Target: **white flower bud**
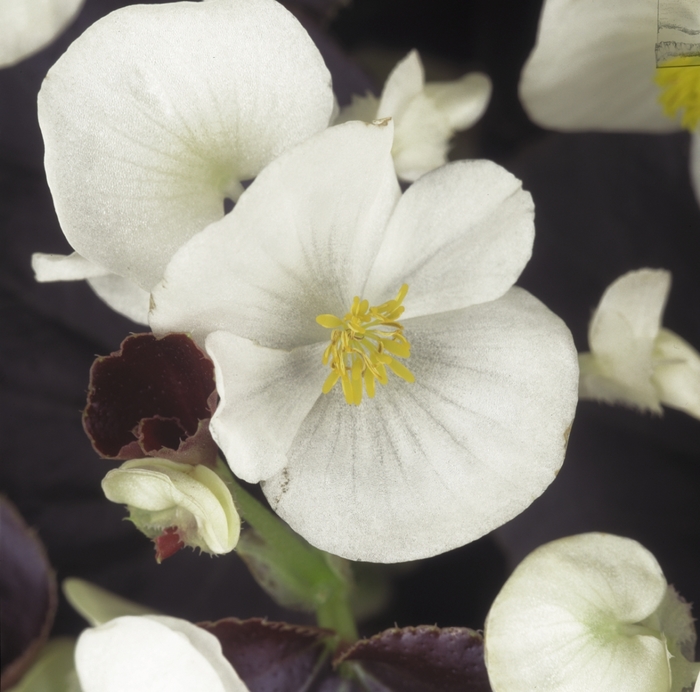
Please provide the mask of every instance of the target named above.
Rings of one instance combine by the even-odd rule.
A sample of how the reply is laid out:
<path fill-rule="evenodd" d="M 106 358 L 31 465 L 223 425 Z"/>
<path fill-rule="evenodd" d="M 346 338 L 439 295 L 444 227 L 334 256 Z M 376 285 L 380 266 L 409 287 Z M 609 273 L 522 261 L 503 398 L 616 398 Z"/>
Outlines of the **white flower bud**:
<path fill-rule="evenodd" d="M 126 505 L 130 513 L 130 518 L 140 531 L 157 542 L 157 559 L 164 559 L 184 545 L 195 547 L 212 554 L 230 553 L 237 543 L 240 531 L 240 519 L 227 486 L 217 474 L 206 466 L 182 464 L 160 458 L 145 458 L 128 461 L 119 468 L 109 472 L 101 484 L 108 500 Z M 158 543 L 165 538 L 165 544 Z"/>

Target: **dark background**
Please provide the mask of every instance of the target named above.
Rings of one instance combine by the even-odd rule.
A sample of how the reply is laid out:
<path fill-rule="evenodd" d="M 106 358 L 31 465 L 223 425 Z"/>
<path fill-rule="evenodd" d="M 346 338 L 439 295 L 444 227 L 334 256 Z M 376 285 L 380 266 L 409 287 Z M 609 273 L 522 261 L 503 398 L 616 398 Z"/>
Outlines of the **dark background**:
<path fill-rule="evenodd" d="M 671 269 L 674 281 L 664 324 L 700 349 L 700 212 L 688 180 L 688 135 L 561 134 L 545 132 L 529 122 L 517 99 L 518 73 L 534 42 L 540 4 L 538 0 L 356 0 L 340 9 L 330 0 L 300 0 L 292 6 L 317 40 L 331 68 L 339 101 L 346 104 L 351 93 L 379 87 L 388 69 L 412 47 L 420 49 L 429 78 L 454 78 L 473 68 L 488 72 L 494 83 L 493 99 L 482 122 L 455 142 L 455 155 L 492 158 L 519 176 L 535 199 L 537 235 L 533 258 L 519 282 L 568 322 L 580 350 L 586 350 L 587 322 L 605 287 L 624 272 L 646 266 Z M 303 620 L 305 616 L 284 612 L 261 592 L 235 554 L 215 559 L 186 550 L 157 566 L 150 542 L 123 519 L 125 510 L 104 500 L 99 483 L 112 464 L 96 457 L 82 431 L 80 420 L 93 356 L 114 351 L 129 332 L 145 330 L 112 313 L 83 283 L 35 284 L 28 264 L 32 252 L 69 252 L 56 219 L 42 168 L 42 142 L 36 119 L 36 95 L 46 71 L 75 37 L 100 16 L 126 3 L 115 0 L 89 0 L 75 24 L 52 46 L 0 75 L 0 490 L 12 500 L 43 541 L 59 578 L 79 576 L 161 611 L 195 621 L 229 616 Z M 393 625 L 437 624 L 482 627 L 489 606 L 513 565 L 539 544 L 561 536 L 597 529 L 638 539 L 656 555 L 668 579 L 688 600 L 700 603 L 700 422 L 670 409 L 660 418 L 586 402 L 579 405 L 565 464 L 554 484 L 523 514 L 493 534 L 459 550 L 410 566 L 381 569 L 393 584 L 391 603 L 363 627 L 365 635 Z M 77 633 L 85 624 L 63 601 L 59 607 L 54 633 Z"/>

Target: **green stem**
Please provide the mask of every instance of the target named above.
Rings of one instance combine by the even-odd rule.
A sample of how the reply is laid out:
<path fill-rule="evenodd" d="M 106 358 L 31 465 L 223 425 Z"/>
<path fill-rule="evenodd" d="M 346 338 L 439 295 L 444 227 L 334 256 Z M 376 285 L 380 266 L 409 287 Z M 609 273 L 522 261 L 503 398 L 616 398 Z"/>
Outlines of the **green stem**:
<path fill-rule="evenodd" d="M 355 642 L 358 637 L 354 620 L 349 604 L 350 585 L 331 566 L 330 556 L 308 544 L 239 484 L 224 461 L 218 458 L 216 471 L 229 487 L 240 515 L 263 541 L 263 545 L 256 552 L 255 558 L 263 562 L 290 591 L 315 612 L 319 626 L 335 630 L 344 642 Z"/>

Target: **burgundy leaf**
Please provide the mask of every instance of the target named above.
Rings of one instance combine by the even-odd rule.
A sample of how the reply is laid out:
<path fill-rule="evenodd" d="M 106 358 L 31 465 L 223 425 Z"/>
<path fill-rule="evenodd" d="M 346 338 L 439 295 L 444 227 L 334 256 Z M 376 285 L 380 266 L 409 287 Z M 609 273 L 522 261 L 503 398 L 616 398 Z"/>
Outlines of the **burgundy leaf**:
<path fill-rule="evenodd" d="M 440 628 L 433 626 L 414 627 L 389 629 L 368 639 L 356 643 L 336 658 L 335 663 L 358 662 L 369 678 L 364 685 L 370 690 L 390 690 L 394 692 L 491 692 L 484 661 L 482 636 L 473 630 L 465 628 Z"/>
<path fill-rule="evenodd" d="M 1 643 L 2 663 L 0 683 L 0 690 L 6 690 L 15 684 L 29 667 L 47 639 L 54 618 L 57 602 L 55 577 L 41 544 L 34 534 L 26 525 L 14 507 L 5 498 L 0 498 L 0 553 L 2 557 L 0 572 L 0 601 L 2 613 L 2 634 Z"/>
<path fill-rule="evenodd" d="M 251 692 L 295 692 L 310 689 L 312 682 L 323 666 L 324 660 L 328 656 L 326 641 L 335 634 L 329 630 L 254 619 L 241 621 L 235 618 L 227 618 L 214 623 L 208 622 L 198 624 L 219 638 L 223 653 Z"/>
<path fill-rule="evenodd" d="M 129 337 L 122 343 L 120 351 L 97 359 L 92 366 L 87 406 L 83 418 L 84 427 L 96 451 L 105 458 L 131 459 L 149 456 L 166 458 L 184 463 L 205 463 L 211 466 L 215 463 L 216 447 L 209 432 L 209 421 L 216 404 L 216 395 L 213 364 L 189 336 L 182 334 L 170 334 L 158 339 L 152 334 L 137 334 Z"/>

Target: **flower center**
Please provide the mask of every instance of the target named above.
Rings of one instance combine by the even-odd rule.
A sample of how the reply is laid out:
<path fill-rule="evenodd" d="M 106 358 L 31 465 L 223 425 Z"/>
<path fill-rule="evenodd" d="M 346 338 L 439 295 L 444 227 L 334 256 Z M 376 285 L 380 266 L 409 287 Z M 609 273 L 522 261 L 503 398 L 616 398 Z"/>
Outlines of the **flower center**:
<path fill-rule="evenodd" d="M 414 375 L 395 357 L 406 358 L 410 357 L 410 345 L 403 333 L 404 327 L 396 321 L 404 311 L 403 301 L 408 291 L 408 285 L 404 283 L 395 298 L 375 307 L 370 307 L 368 301 L 355 296 L 350 310 L 342 319 L 330 314 L 319 315 L 315 320 L 322 326 L 332 330 L 330 343 L 323 354 L 323 364 L 330 366 L 331 371 L 322 388 L 324 394 L 329 393 L 340 379 L 347 404 L 360 405 L 364 388 L 371 399 L 375 393 L 375 380 L 385 385 L 388 380 L 387 367 L 406 382 L 414 382 Z"/>
<path fill-rule="evenodd" d="M 666 62 L 656 70 L 655 81 L 662 91 L 659 97 L 659 102 L 662 106 L 666 117 L 675 118 L 680 112 L 682 127 L 691 131 L 696 129 L 700 120 L 700 67 L 697 56 L 684 56 L 671 59 Z"/>

